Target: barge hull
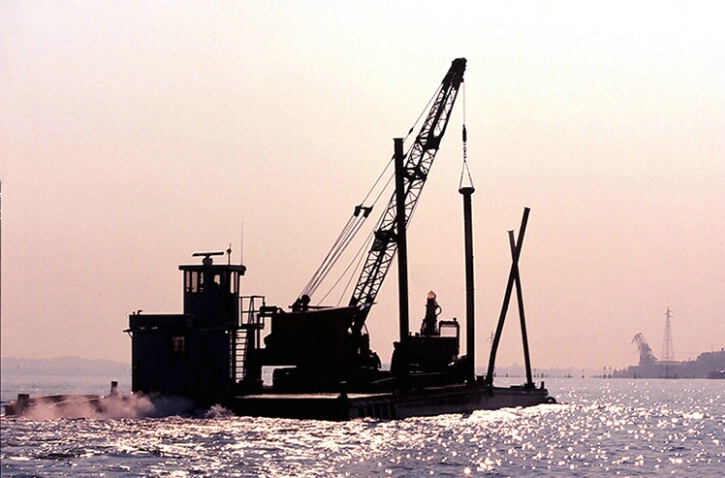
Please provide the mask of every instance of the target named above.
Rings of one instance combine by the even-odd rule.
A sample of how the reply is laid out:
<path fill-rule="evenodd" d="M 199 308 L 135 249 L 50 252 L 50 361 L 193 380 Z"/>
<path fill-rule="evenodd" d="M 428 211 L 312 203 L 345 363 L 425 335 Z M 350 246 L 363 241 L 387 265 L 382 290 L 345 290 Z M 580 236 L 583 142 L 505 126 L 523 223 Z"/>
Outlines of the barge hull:
<path fill-rule="evenodd" d="M 369 394 L 322 393 L 318 394 L 264 394 L 235 397 L 225 405 L 237 415 L 278 418 L 336 420 L 345 420 L 357 418 L 400 419 L 417 416 L 429 416 L 441 414 L 471 413 L 475 410 L 486 410 L 533 406 L 551 402 L 546 388 L 508 387 L 488 387 L 482 384 L 458 385 L 400 392 Z"/>

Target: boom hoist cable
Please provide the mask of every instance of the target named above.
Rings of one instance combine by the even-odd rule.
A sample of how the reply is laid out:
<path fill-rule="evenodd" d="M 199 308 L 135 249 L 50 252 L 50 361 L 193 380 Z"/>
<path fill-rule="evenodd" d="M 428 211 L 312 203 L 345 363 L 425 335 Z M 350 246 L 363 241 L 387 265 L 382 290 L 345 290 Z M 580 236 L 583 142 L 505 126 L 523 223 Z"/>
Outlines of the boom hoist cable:
<path fill-rule="evenodd" d="M 362 205 L 356 206 L 352 215 L 337 238 L 332 247 L 315 273 L 303 290 L 300 296 L 310 296 L 316 291 L 320 284 L 324 279 L 362 226 L 372 210 L 372 206 L 367 207 Z"/>
<path fill-rule="evenodd" d="M 364 205 L 367 201 L 386 173 L 392 161 L 391 159 L 376 180 L 359 205 L 355 206 L 354 210 L 352 215 L 334 242 L 332 247 L 317 270 L 299 295 L 298 301 L 306 296 L 308 300 L 316 291 L 325 279 L 364 224 L 387 185 L 387 183 L 369 206 Z M 325 297 L 331 292 L 329 290 Z"/>
<path fill-rule="evenodd" d="M 333 244 L 331 248 L 316 271 L 300 293 L 295 304 L 301 304 L 303 299 L 307 304 L 312 295 L 316 292 L 360 230 L 376 204 L 393 182 L 394 175 L 390 170 L 395 157 L 391 156 L 383 170 L 358 206 L 355 206 L 353 213 Z M 372 238 L 372 231 L 340 276 L 320 300 L 319 302 L 324 301 L 331 292 L 335 289 L 350 270 L 359 270 L 363 252 L 366 246 Z M 429 100 L 424 108 L 420 113 L 404 139 L 407 140 L 430 106 L 439 94 L 440 86 Z M 387 173 L 388 177 L 370 204 L 368 201 Z M 343 291 L 343 295 L 349 288 L 352 277 L 351 275 Z M 374 227 L 379 228 L 382 216 Z"/>

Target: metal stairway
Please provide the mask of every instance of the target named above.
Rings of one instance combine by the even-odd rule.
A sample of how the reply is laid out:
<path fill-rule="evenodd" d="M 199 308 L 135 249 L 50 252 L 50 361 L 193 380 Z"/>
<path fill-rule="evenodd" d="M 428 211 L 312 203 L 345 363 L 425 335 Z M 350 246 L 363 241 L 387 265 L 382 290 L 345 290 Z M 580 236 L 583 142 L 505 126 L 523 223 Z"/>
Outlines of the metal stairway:
<path fill-rule="evenodd" d="M 230 364 L 231 378 L 236 383 L 243 381 L 245 377 L 245 369 L 244 365 L 246 361 L 247 354 L 248 338 L 249 329 L 244 328 L 240 328 L 233 331 L 230 358 L 231 363 Z"/>
<path fill-rule="evenodd" d="M 229 369 L 232 382 L 238 384 L 244 381 L 247 377 L 247 372 L 246 363 L 250 353 L 250 348 L 259 346 L 261 331 L 263 324 L 259 315 L 259 302 L 263 307 L 266 299 L 262 296 L 245 296 L 240 298 L 240 313 L 239 322 L 237 326 L 230 330 L 230 364 Z"/>

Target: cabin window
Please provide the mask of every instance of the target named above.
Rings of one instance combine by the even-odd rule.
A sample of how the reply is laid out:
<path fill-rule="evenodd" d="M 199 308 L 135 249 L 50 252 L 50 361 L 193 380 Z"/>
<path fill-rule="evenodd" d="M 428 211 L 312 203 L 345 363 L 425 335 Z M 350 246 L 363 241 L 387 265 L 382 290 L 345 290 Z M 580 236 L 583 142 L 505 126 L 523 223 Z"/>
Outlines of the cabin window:
<path fill-rule="evenodd" d="M 185 276 L 185 291 L 193 293 L 199 292 L 200 284 L 199 277 L 199 273 L 195 271 L 186 271 Z"/>
<path fill-rule="evenodd" d="M 202 289 L 208 291 L 219 291 L 222 287 L 222 279 L 221 274 L 217 273 L 211 274 L 213 273 L 205 273 L 203 277 L 204 282 L 200 285 Z"/>
<path fill-rule="evenodd" d="M 180 355 L 185 353 L 185 336 L 172 336 L 172 350 L 174 354 Z"/>
<path fill-rule="evenodd" d="M 439 333 L 441 337 L 458 337 L 458 327 L 454 325 L 450 324 L 441 324 L 439 329 Z"/>
<path fill-rule="evenodd" d="M 238 275 L 232 272 L 230 272 L 229 277 L 229 292 L 235 295 L 238 293 Z"/>
<path fill-rule="evenodd" d="M 227 292 L 237 295 L 239 288 L 239 278 L 237 274 L 224 271 L 220 272 L 206 271 L 185 271 L 184 280 L 184 289 L 186 293 L 198 293 L 204 291 L 214 291 Z"/>

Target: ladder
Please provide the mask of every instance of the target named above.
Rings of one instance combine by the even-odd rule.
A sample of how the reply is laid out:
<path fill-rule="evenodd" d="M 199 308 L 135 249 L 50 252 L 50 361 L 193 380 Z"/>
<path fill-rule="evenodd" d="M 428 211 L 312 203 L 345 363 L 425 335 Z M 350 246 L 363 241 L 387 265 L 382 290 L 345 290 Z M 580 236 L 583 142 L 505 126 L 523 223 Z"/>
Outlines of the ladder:
<path fill-rule="evenodd" d="M 265 302 L 265 296 L 244 296 L 240 298 L 240 313 L 238 325 L 230 330 L 230 352 L 229 356 L 230 360 L 229 369 L 232 382 L 238 384 L 246 379 L 247 371 L 246 364 L 251 347 L 259 347 L 261 332 L 263 325 L 262 320 L 259 316 L 259 305 L 264 306 Z"/>
<path fill-rule="evenodd" d="M 230 358 L 230 369 L 232 376 L 232 380 L 236 383 L 243 381 L 245 377 L 245 366 L 247 354 L 248 338 L 249 329 L 243 328 L 239 328 L 232 331 L 231 349 Z"/>

